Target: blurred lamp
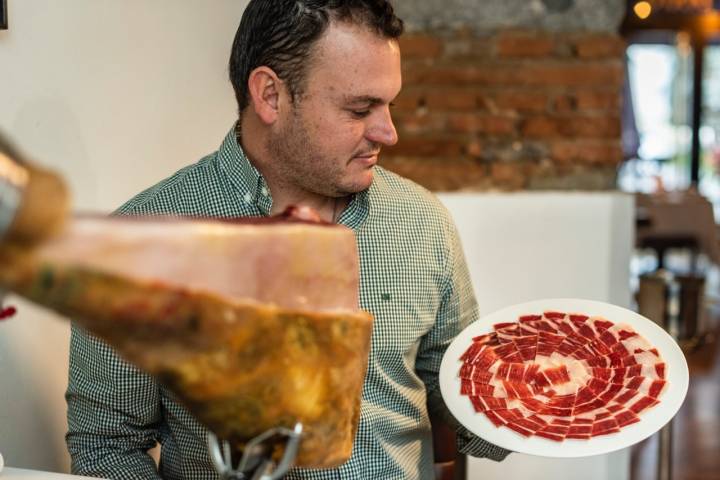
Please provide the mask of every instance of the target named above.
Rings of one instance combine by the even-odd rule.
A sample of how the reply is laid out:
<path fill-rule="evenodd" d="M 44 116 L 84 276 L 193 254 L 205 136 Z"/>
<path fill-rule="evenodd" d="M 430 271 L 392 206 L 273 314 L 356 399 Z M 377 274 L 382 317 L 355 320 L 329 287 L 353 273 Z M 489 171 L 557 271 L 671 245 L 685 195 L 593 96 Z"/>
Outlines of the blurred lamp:
<path fill-rule="evenodd" d="M 641 19 L 646 19 L 650 15 L 652 11 L 652 7 L 650 3 L 646 1 L 640 1 L 634 5 L 633 9 L 636 15 Z"/>

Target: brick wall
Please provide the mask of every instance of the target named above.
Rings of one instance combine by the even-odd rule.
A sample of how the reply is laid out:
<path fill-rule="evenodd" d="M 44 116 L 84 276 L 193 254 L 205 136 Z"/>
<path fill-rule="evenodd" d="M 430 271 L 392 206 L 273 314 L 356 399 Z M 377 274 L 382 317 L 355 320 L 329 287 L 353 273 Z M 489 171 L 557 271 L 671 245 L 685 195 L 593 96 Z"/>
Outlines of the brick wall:
<path fill-rule="evenodd" d="M 436 33 L 410 33 L 401 40 L 404 86 L 393 113 L 400 138 L 397 146 L 384 150 L 382 165 L 435 190 L 614 189 L 617 166 L 621 163 L 620 126 L 621 97 L 624 74 L 624 43 L 618 35 L 607 33 L 557 32 L 516 30 L 480 35 L 468 30 Z"/>

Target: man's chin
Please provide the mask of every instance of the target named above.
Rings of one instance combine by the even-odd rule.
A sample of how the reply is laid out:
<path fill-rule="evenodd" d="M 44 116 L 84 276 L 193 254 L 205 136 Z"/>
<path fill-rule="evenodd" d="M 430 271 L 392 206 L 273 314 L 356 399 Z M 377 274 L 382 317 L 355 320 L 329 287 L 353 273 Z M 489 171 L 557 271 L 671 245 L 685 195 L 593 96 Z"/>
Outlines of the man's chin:
<path fill-rule="evenodd" d="M 374 178 L 374 173 L 372 168 L 371 168 L 356 177 L 353 182 L 349 182 L 346 184 L 341 186 L 340 191 L 347 195 L 358 193 L 367 189 L 371 186 Z"/>

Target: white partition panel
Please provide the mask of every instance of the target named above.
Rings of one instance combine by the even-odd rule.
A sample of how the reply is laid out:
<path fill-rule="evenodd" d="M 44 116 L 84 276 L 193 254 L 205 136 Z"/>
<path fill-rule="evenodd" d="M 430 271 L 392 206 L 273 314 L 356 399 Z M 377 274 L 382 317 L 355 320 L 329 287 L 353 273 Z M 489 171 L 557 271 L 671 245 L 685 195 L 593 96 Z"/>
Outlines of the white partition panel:
<path fill-rule="evenodd" d="M 247 0 L 8 0 L 9 30 L 0 30 L 0 129 L 34 159 L 63 173 L 72 188 L 76 209 L 109 212 L 136 193 L 217 148 L 236 118 L 236 103 L 226 72 L 232 41 Z M 0 324 L 0 450 L 7 466 L 66 472 L 70 462 L 63 442 L 66 429 L 64 392 L 67 384 L 69 322 L 38 308 L 10 297 L 7 302 L 18 306 L 18 316 Z"/>
<path fill-rule="evenodd" d="M 604 301 L 629 308 L 631 300 L 629 270 L 634 231 L 634 206 L 632 197 L 621 193 L 543 192 L 440 194 L 441 199 L 454 217 L 462 240 L 481 313 L 486 314 L 507 306 L 535 299 L 569 297 Z M 623 480 L 629 477 L 629 451 L 623 450 L 612 454 L 576 459 L 551 459 L 521 454 L 512 454 L 502 463 L 470 458 L 468 464 L 468 478 L 487 480 L 527 479 L 538 480 Z"/>

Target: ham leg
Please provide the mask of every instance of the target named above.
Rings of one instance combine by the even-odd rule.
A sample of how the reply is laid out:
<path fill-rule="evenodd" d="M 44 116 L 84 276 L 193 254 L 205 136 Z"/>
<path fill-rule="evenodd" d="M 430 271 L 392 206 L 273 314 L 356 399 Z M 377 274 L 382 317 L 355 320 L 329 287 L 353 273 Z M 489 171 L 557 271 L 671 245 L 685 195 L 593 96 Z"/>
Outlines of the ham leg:
<path fill-rule="evenodd" d="M 256 221 L 248 223 L 202 220 L 85 217 L 69 220 L 62 234 L 34 248 L 11 243 L 0 244 L 0 285 L 76 320 L 83 327 L 111 344 L 122 356 L 159 379 L 206 426 L 241 450 L 244 442 L 273 427 L 303 423 L 304 429 L 296 464 L 303 467 L 330 468 L 349 459 L 359 419 L 361 392 L 366 369 L 373 318 L 358 308 L 358 256 L 353 232 L 345 227 L 289 221 Z"/>

